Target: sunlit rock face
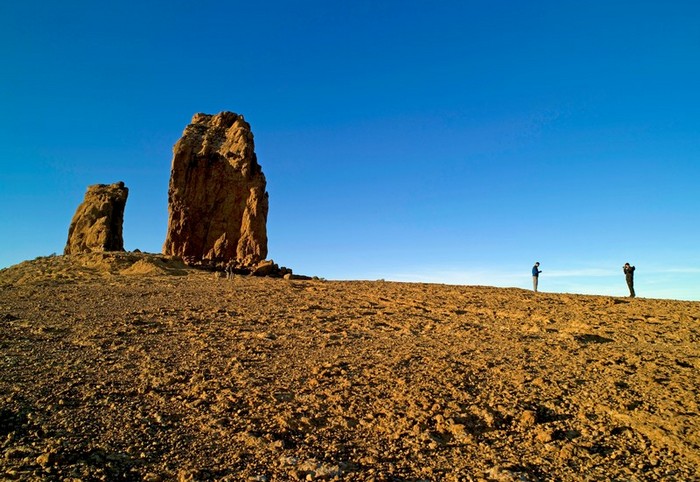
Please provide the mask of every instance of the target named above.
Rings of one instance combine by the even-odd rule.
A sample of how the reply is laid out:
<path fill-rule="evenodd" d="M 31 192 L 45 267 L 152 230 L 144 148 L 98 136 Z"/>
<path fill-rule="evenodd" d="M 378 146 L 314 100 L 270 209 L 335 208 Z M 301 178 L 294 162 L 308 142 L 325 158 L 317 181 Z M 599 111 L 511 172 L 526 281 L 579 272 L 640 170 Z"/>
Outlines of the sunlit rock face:
<path fill-rule="evenodd" d="M 168 196 L 169 218 L 166 238 L 163 249 L 163 254 L 182 257 L 187 263 L 234 263 L 240 266 L 252 266 L 267 257 L 267 239 L 266 224 L 268 209 L 268 195 L 266 191 L 266 180 L 255 154 L 253 136 L 249 125 L 242 116 L 231 112 L 224 112 L 214 115 L 196 114 L 173 149 L 173 156 Z"/>
<path fill-rule="evenodd" d="M 78 207 L 69 227 L 68 239 L 63 254 L 75 254 L 89 252 L 120 251 L 124 250 L 122 230 L 125 207 L 128 195 L 128 190 L 122 181 L 111 185 L 100 184 L 89 186 L 85 195 L 84 200 Z"/>

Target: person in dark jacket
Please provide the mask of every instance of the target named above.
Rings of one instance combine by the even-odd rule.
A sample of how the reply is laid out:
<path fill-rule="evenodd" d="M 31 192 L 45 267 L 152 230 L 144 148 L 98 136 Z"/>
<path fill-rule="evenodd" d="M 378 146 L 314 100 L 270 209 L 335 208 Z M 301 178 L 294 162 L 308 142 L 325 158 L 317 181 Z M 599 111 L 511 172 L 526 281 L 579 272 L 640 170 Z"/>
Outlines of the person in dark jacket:
<path fill-rule="evenodd" d="M 533 267 L 532 270 L 533 284 L 533 288 L 534 292 L 537 292 L 538 286 L 538 279 L 539 273 L 543 272 L 539 269 L 540 262 L 536 262 Z"/>
<path fill-rule="evenodd" d="M 625 263 L 623 267 L 623 271 L 625 275 L 627 284 L 630 291 L 630 297 L 635 297 L 634 284 L 634 275 L 635 267 L 630 265 L 629 263 Z"/>

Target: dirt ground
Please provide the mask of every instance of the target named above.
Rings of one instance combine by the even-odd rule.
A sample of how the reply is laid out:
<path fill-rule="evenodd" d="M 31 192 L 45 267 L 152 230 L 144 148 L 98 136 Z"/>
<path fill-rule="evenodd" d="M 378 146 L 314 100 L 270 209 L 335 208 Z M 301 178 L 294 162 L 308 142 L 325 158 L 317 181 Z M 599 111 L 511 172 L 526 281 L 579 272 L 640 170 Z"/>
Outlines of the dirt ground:
<path fill-rule="evenodd" d="M 572 480 L 681 481 L 700 480 L 700 302 L 539 293 L 516 289 L 371 281 L 302 281 L 248 277 L 220 278 L 213 273 L 188 269 L 175 261 L 149 254 L 44 257 L 0 271 L 0 479 L 63 481 L 269 481 L 320 480 L 345 481 L 567 481 Z"/>

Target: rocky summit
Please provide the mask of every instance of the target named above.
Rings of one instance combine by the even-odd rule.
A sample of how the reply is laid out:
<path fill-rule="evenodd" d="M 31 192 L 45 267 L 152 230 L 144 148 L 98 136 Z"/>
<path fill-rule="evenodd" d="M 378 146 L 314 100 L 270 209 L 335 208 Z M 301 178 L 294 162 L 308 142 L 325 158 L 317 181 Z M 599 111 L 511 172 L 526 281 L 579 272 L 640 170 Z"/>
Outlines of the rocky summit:
<path fill-rule="evenodd" d="M 122 181 L 111 185 L 99 184 L 89 186 L 85 195 L 84 200 L 79 206 L 70 224 L 67 243 L 64 250 L 64 254 L 74 254 L 90 252 L 117 251 L 124 251 L 122 231 L 124 212 L 129 190 Z"/>
<path fill-rule="evenodd" d="M 267 239 L 266 224 L 268 209 L 268 195 L 266 191 L 266 180 L 255 154 L 253 136 L 249 125 L 242 116 L 231 112 L 222 112 L 216 115 L 196 114 L 174 147 L 169 190 L 169 221 L 163 251 L 166 255 L 179 256 L 189 263 L 236 264 L 240 266 L 253 266 L 267 257 Z"/>

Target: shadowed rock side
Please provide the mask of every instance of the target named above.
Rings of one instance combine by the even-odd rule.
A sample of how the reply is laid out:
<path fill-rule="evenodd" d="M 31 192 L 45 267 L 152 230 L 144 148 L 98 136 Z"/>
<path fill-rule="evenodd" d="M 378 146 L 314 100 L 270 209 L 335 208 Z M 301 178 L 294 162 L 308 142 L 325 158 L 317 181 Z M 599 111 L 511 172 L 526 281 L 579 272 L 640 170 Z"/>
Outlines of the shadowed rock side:
<path fill-rule="evenodd" d="M 163 249 L 164 254 L 182 257 L 188 263 L 210 262 L 215 263 L 225 263 L 234 262 L 242 266 L 252 266 L 267 257 L 267 243 L 266 224 L 268 209 L 268 195 L 266 191 L 266 179 L 256 158 L 252 133 L 249 125 L 242 116 L 228 111 L 216 115 L 196 114 L 185 130 L 181 139 L 175 144 L 169 188 L 169 220 L 166 240 Z"/>
<path fill-rule="evenodd" d="M 64 250 L 64 254 L 74 254 L 90 252 L 117 251 L 124 251 L 122 229 L 125 206 L 128 195 L 128 190 L 122 181 L 110 185 L 100 184 L 89 186 L 85 195 L 84 201 L 80 204 L 70 224 L 67 243 Z"/>

